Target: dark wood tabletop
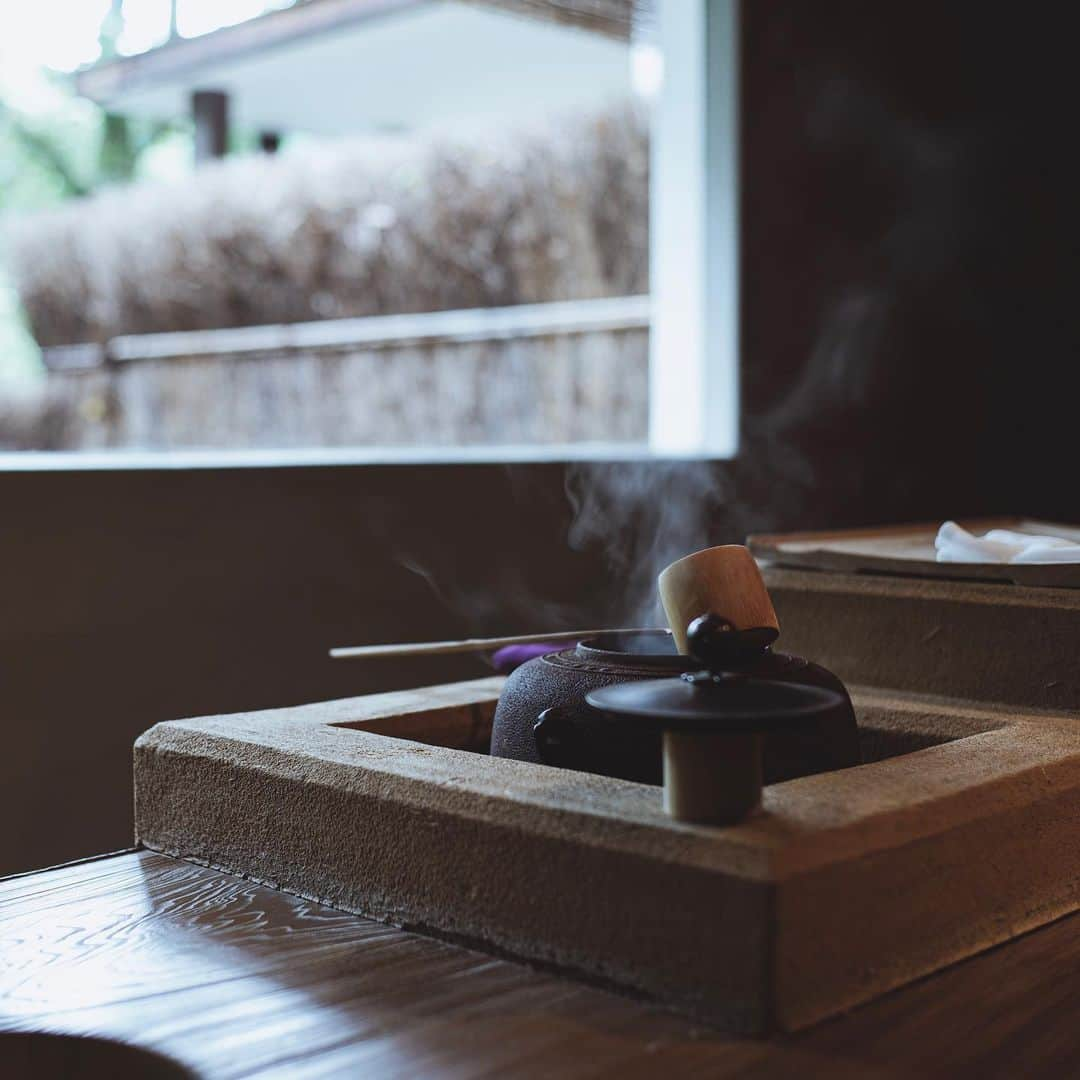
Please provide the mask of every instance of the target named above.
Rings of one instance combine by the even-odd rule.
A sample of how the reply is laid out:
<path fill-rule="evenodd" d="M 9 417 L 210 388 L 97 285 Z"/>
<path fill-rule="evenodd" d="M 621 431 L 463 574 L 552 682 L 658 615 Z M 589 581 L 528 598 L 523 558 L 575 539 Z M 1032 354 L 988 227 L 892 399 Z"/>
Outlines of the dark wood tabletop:
<path fill-rule="evenodd" d="M 1080 1076 L 1080 916 L 1067 918 L 796 1036 L 760 1041 L 734 1039 L 602 989 L 356 917 L 228 875 L 141 850 L 0 881 L 0 1032 L 41 1031 L 96 1035 L 160 1052 L 203 1077 L 517 1077 L 696 1076 L 725 1077 Z M 16 1076 L 29 1060 L 26 1037 L 0 1033 L 0 1077 Z"/>

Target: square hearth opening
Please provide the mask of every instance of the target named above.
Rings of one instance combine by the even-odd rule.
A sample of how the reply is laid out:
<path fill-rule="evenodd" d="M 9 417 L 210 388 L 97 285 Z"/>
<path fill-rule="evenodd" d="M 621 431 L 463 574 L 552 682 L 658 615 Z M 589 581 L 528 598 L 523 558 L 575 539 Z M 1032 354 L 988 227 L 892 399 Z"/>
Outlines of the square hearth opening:
<path fill-rule="evenodd" d="M 852 692 L 863 764 L 876 762 L 996 730 L 1008 722 L 1004 716 L 998 718 L 990 710 L 973 712 L 969 704 L 951 703 L 943 699 L 904 694 L 900 704 L 879 692 L 855 688 Z M 340 722 L 331 726 L 358 730 L 428 745 L 485 755 L 489 753 L 492 725 L 497 698 L 493 696 L 492 701 L 475 703 L 465 707 L 457 705 L 368 720 Z"/>

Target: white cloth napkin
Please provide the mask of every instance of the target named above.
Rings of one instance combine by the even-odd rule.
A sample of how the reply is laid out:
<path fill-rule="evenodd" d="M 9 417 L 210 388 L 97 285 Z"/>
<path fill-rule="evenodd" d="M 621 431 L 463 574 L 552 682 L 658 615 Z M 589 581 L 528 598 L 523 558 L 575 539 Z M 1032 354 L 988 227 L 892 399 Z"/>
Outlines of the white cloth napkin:
<path fill-rule="evenodd" d="M 960 562 L 1045 564 L 1080 562 L 1080 544 L 1060 537 L 1020 533 L 1002 529 L 992 529 L 980 538 L 951 521 L 946 521 L 940 528 L 935 541 L 937 562 Z"/>

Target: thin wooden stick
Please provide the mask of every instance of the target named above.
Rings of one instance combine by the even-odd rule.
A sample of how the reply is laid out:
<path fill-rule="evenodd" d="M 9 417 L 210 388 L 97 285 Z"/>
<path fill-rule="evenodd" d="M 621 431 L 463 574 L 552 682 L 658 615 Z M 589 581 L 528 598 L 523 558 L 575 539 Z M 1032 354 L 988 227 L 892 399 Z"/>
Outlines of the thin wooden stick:
<path fill-rule="evenodd" d="M 488 638 L 481 638 L 417 643 L 385 644 L 332 648 L 329 655 L 336 659 L 348 659 L 459 653 L 490 651 L 513 645 L 539 643 L 577 641 L 593 636 L 613 632 L 607 628 Z M 669 632 L 662 628 L 643 628 L 639 630 L 620 630 L 619 633 L 646 632 Z"/>

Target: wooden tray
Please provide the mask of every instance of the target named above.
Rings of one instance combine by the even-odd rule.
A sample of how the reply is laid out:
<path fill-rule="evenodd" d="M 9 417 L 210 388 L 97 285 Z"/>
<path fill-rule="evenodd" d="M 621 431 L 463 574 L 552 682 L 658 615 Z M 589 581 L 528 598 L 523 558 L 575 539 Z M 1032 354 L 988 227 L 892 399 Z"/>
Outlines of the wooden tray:
<path fill-rule="evenodd" d="M 1080 564 L 938 563 L 933 543 L 941 523 L 923 524 L 825 532 L 811 532 L 750 536 L 748 545 L 756 558 L 774 565 L 855 573 L 870 573 L 966 580 L 996 581 L 1036 587 L 1080 588 Z M 979 534 L 996 527 L 1031 534 L 1048 534 L 1080 542 L 1080 527 L 1019 517 L 988 518 L 958 521 L 964 529 Z"/>

